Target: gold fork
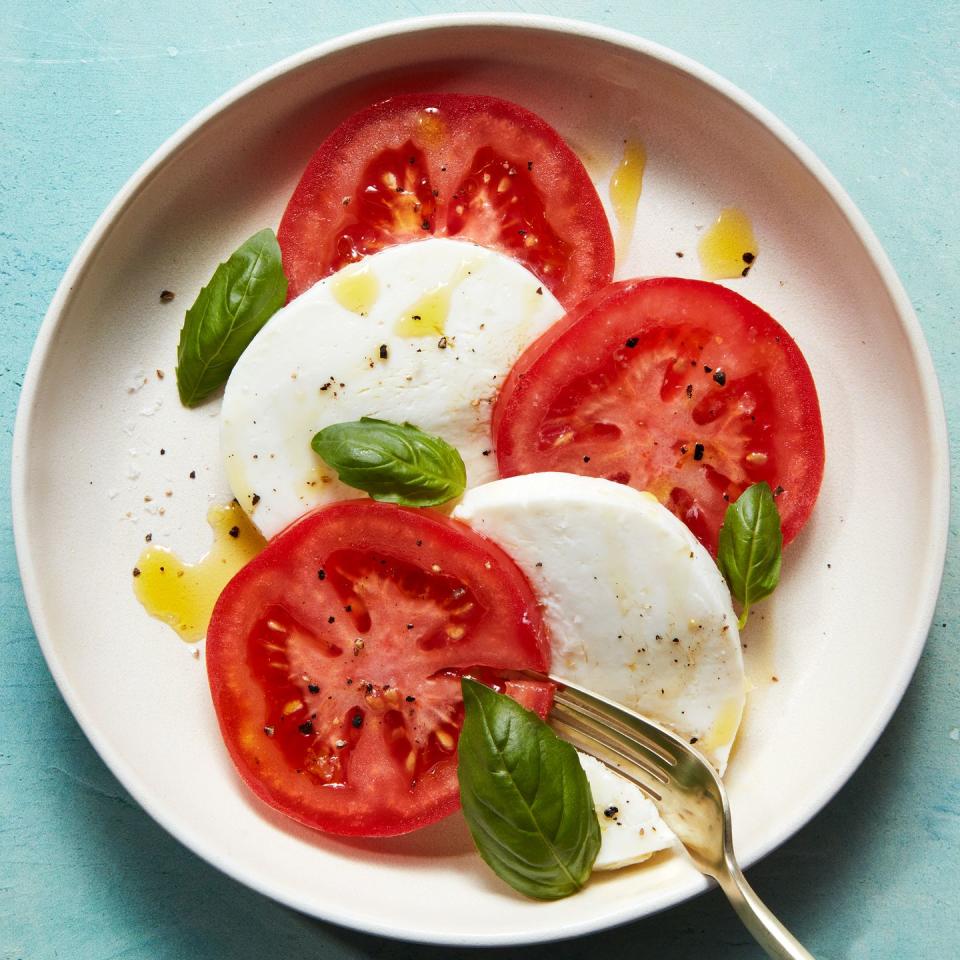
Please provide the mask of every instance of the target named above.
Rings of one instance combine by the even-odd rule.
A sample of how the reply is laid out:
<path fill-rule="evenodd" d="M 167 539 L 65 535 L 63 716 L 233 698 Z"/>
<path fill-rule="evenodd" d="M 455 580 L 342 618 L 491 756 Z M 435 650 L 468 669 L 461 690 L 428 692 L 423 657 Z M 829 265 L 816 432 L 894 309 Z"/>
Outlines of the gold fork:
<path fill-rule="evenodd" d="M 556 684 L 554 703 L 547 720 L 556 733 L 582 751 L 592 755 L 640 787 L 655 803 L 664 821 L 673 830 L 698 870 L 716 881 L 747 928 L 769 956 L 781 960 L 814 960 L 812 955 L 783 926 L 749 886 L 734 856 L 730 812 L 724 787 L 709 762 L 683 739 L 657 724 L 598 695 L 561 680 L 539 676 Z"/>

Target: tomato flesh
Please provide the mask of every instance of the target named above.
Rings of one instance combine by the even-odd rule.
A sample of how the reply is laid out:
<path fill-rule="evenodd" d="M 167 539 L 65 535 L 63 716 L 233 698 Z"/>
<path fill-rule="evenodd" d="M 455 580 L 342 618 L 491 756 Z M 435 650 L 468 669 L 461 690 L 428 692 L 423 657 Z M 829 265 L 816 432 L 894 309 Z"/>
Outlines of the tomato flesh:
<path fill-rule="evenodd" d="M 544 282 L 563 304 L 572 304 L 611 279 L 613 267 L 613 243 L 603 208 L 583 165 L 555 131 L 539 117 L 514 104 L 496 98 L 453 94 L 416 94 L 396 96 L 352 115 L 331 133 L 312 157 L 287 207 L 278 232 L 291 299 L 327 275 L 389 245 L 434 236 L 455 237 L 491 247 L 517 259 Z"/>
<path fill-rule="evenodd" d="M 351 501 L 322 508 L 288 528 L 230 582 L 218 602 L 208 633 L 207 658 L 211 689 L 222 734 L 238 771 L 255 793 L 282 812 L 310 826 L 341 835 L 395 835 L 423 826 L 457 809 L 456 748 L 463 717 L 460 678 L 466 672 L 545 714 L 550 705 L 550 685 L 502 679 L 506 670 L 547 670 L 550 654 L 531 588 L 511 560 L 492 544 L 443 515 L 366 501 Z"/>
<path fill-rule="evenodd" d="M 739 295 L 717 284 L 674 278 L 614 283 L 587 300 L 528 349 L 514 367 L 498 399 L 493 419 L 499 468 L 503 476 L 540 471 L 561 471 L 603 477 L 651 492 L 683 520 L 714 555 L 725 508 L 754 482 L 767 481 L 777 494 L 785 544 L 798 534 L 814 504 L 823 473 L 824 447 L 818 401 L 809 368 L 793 340 L 775 320 Z"/>

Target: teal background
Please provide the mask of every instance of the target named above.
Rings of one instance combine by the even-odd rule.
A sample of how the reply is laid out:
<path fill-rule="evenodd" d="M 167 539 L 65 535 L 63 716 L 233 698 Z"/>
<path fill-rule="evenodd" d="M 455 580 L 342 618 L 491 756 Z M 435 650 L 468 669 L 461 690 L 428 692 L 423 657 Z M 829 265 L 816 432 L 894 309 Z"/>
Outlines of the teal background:
<path fill-rule="evenodd" d="M 22 376 L 38 326 L 69 259 L 107 202 L 149 154 L 196 111 L 256 70 L 313 43 L 379 21 L 436 12 L 494 10 L 566 15 L 622 28 L 672 47 L 719 71 L 781 117 L 826 162 L 865 213 L 905 283 L 930 344 L 952 420 L 960 413 L 957 306 L 960 301 L 958 150 L 960 143 L 960 4 L 925 0 L 904 4 L 866 0 L 825 3 L 758 0 L 712 3 L 598 2 L 434 3 L 427 0 L 343 4 L 300 0 L 188 0 L 109 2 L 105 0 L 0 0 L 0 426 L 9 438 Z M 23 601 L 5 497 L 0 515 L 0 959 L 136 960 L 286 958 L 438 958 L 471 953 L 385 941 L 317 922 L 282 908 L 226 878 L 170 838 L 133 802 L 95 754 L 64 705 L 43 662 Z M 793 839 L 750 871 L 750 880 L 788 925 L 820 958 L 952 958 L 960 955 L 960 658 L 955 641 L 960 599 L 956 508 L 951 521 L 947 573 L 926 651 L 904 701 L 875 749 L 835 800 Z M 761 956 L 717 892 L 652 918 L 589 938 L 523 950 L 529 960 L 646 957 L 718 960 Z M 2 484 L 9 488 L 9 441 L 0 448 Z"/>

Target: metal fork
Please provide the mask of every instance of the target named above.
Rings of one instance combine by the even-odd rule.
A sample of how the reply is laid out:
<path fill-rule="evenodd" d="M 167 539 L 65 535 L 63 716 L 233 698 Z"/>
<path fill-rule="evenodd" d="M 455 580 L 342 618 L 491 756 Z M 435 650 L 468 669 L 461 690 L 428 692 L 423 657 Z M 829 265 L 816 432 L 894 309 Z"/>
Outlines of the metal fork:
<path fill-rule="evenodd" d="M 708 761 L 684 740 L 666 729 L 598 695 L 559 679 L 542 677 L 556 684 L 554 703 L 547 720 L 556 733 L 582 751 L 591 754 L 633 782 L 650 797 L 699 870 L 716 881 L 751 934 L 768 955 L 779 960 L 815 960 L 812 956 L 783 926 L 749 886 L 734 856 L 730 812 L 724 787 Z"/>

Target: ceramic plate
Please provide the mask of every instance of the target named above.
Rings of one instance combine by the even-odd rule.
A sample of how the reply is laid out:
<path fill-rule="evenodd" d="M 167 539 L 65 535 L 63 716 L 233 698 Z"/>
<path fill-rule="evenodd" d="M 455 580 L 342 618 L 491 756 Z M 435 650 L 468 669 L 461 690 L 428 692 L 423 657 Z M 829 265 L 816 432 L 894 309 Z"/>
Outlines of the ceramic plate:
<path fill-rule="evenodd" d="M 648 914 L 705 889 L 707 883 L 678 855 L 595 880 L 578 896 L 558 903 L 530 903 L 505 888 L 476 857 L 460 815 L 413 835 L 386 841 L 341 841 L 300 828 L 260 805 L 239 783 L 218 736 L 202 661 L 165 626 L 147 617 L 131 592 L 131 571 L 147 532 L 185 556 L 200 556 L 208 544 L 207 505 L 230 497 L 218 456 L 217 402 L 189 412 L 178 403 L 173 372 L 181 316 L 215 265 L 257 228 L 275 225 L 311 151 L 334 125 L 360 106 L 400 90 L 495 93 L 546 117 L 580 154 L 604 198 L 625 138 L 642 140 L 649 158 L 632 247 L 617 275 L 699 275 L 697 240 L 723 206 L 738 204 L 752 219 L 762 249 L 754 270 L 729 284 L 781 320 L 804 350 L 819 389 L 827 442 L 827 472 L 813 520 L 789 549 L 777 597 L 759 608 L 747 634 L 749 671 L 755 685 L 728 777 L 738 853 L 749 864 L 781 843 L 823 806 L 856 768 L 898 704 L 922 648 L 942 572 L 947 516 L 946 432 L 933 366 L 905 292 L 863 218 L 826 170 L 782 124 L 729 83 L 677 54 L 623 33 L 555 19 L 496 15 L 429 18 L 375 28 L 307 50 L 243 83 L 184 127 L 147 162 L 105 211 L 71 265 L 44 321 L 24 385 L 15 438 L 14 511 L 20 568 L 37 635 L 64 697 L 102 758 L 147 811 L 190 848 L 242 882 L 309 914 L 387 936 L 461 944 L 519 943 L 572 936 Z M 158 302 L 163 288 L 177 293 L 173 305 Z"/>

